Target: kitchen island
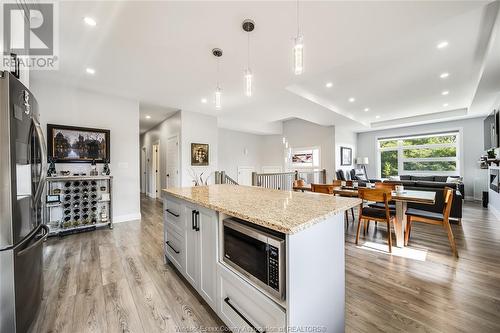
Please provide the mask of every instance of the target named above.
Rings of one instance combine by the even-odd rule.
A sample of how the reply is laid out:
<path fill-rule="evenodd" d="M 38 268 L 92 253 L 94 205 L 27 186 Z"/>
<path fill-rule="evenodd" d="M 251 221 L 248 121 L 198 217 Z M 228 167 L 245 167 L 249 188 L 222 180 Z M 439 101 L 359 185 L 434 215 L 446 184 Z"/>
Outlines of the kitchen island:
<path fill-rule="evenodd" d="M 164 217 L 165 259 L 171 262 L 231 330 L 247 329 L 259 332 L 306 331 L 339 332 L 344 331 L 345 295 L 344 211 L 361 203 L 360 199 L 310 193 L 292 192 L 226 184 L 164 190 Z"/>

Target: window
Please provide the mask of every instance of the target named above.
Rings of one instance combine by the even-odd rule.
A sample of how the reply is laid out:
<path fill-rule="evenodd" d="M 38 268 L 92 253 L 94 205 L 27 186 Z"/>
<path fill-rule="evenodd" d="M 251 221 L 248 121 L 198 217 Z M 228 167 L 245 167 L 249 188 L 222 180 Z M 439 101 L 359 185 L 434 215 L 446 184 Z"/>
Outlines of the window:
<path fill-rule="evenodd" d="M 449 132 L 436 134 L 394 138 L 386 138 L 378 140 L 379 168 L 379 173 L 382 178 L 387 178 L 391 176 L 407 174 L 426 174 L 459 175 L 460 158 L 459 145 L 459 132 Z"/>

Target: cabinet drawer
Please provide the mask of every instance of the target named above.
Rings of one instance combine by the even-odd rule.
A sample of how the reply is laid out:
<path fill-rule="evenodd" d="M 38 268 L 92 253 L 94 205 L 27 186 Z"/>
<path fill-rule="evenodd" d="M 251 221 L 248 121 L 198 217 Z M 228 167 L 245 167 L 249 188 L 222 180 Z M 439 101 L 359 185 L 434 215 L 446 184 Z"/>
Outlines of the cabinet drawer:
<path fill-rule="evenodd" d="M 164 245 L 166 254 L 168 258 L 178 269 L 182 273 L 184 273 L 184 260 L 185 256 L 184 249 L 184 238 L 180 235 L 172 228 L 167 226 L 165 230 L 165 243 Z"/>
<path fill-rule="evenodd" d="M 166 223 L 171 225 L 175 228 L 178 233 L 181 233 L 184 228 L 183 215 L 183 206 L 179 203 L 170 199 L 166 199 L 164 203 L 164 219 Z"/>
<path fill-rule="evenodd" d="M 255 328 L 258 332 L 270 331 L 279 331 L 286 326 L 286 315 L 283 309 L 262 293 L 220 264 L 218 264 L 218 307 L 217 311 L 220 317 L 228 327 L 238 327 L 250 331 Z"/>

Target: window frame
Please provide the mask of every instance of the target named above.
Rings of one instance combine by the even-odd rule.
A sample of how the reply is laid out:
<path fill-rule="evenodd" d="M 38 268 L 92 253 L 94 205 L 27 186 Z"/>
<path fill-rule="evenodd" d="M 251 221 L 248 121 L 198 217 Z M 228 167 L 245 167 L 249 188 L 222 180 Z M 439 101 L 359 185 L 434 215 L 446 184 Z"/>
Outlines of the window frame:
<path fill-rule="evenodd" d="M 463 165 L 462 152 L 463 145 L 462 142 L 462 129 L 452 129 L 439 132 L 424 133 L 404 136 L 384 137 L 377 137 L 375 142 L 377 158 L 377 176 L 382 179 L 381 152 L 386 151 L 397 151 L 398 159 L 398 175 L 424 175 L 462 176 Z M 456 157 L 439 157 L 417 158 L 408 158 L 404 157 L 404 150 L 413 149 L 427 149 L 448 148 L 450 147 L 455 148 L 456 153 Z M 449 162 L 447 161 L 455 162 L 456 166 L 456 170 L 450 171 L 420 170 L 404 170 L 404 162 Z M 403 145 L 403 140 L 441 136 L 448 136 L 450 135 L 456 135 L 457 139 L 455 143 L 435 144 L 411 145 Z M 397 140 L 397 145 L 393 147 L 380 148 L 380 143 L 383 141 L 389 141 L 391 140 Z"/>

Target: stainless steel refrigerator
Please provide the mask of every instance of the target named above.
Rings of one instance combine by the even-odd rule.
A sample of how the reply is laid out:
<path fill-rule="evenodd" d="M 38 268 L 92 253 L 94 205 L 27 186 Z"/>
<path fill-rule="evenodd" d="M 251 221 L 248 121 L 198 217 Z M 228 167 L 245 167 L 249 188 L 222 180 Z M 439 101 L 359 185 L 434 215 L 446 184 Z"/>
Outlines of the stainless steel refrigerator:
<path fill-rule="evenodd" d="M 43 211 L 42 207 L 46 170 L 46 156 L 45 142 L 39 121 L 39 114 L 37 101 L 28 89 L 9 72 L 0 72 L 0 332 L 27 332 L 40 306 L 43 288 L 43 243 L 48 233 L 48 228 L 42 223 Z"/>

